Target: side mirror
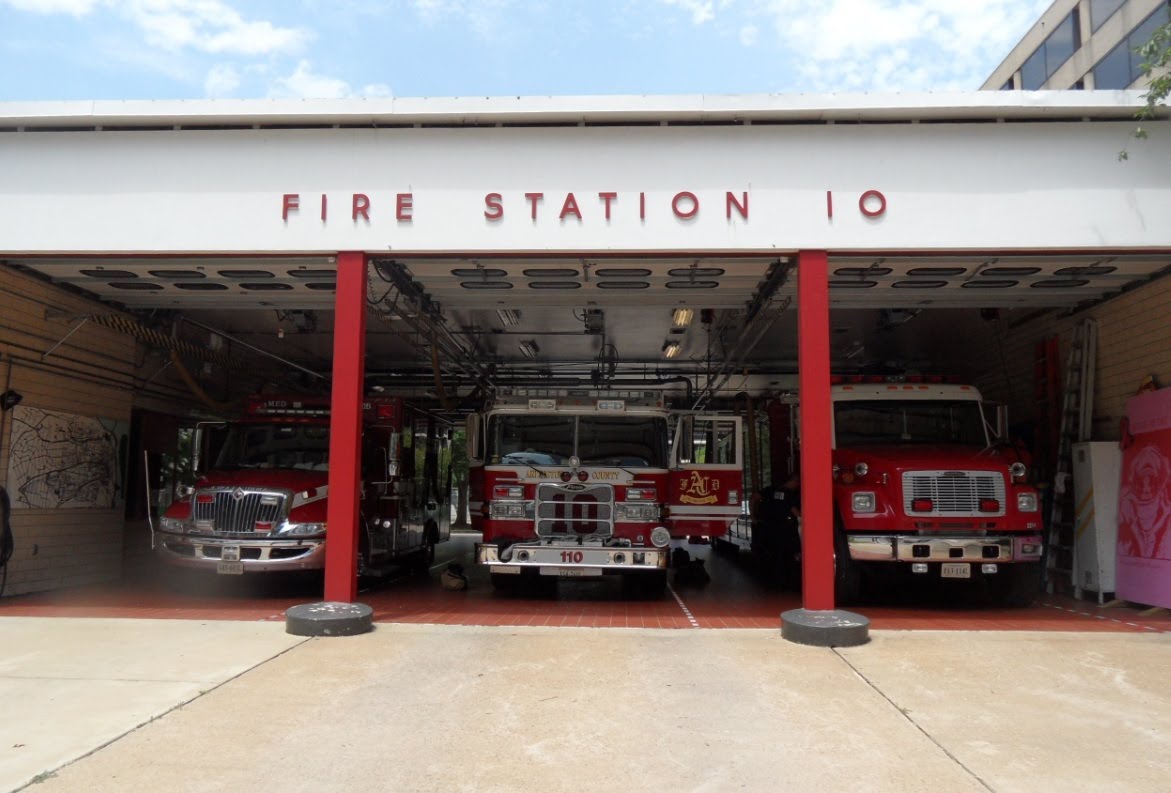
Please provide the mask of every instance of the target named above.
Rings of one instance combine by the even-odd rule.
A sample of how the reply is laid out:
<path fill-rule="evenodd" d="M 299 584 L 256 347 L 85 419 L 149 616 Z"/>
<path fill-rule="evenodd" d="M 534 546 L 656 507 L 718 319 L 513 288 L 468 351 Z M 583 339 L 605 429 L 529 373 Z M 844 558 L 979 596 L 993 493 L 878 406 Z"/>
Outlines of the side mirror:
<path fill-rule="evenodd" d="M 1008 404 L 998 404 L 996 407 L 996 431 L 998 439 L 1008 441 L 1009 426 Z"/>
<path fill-rule="evenodd" d="M 677 433 L 679 438 L 678 453 L 678 464 L 688 464 L 692 463 L 694 455 L 694 426 L 695 422 L 693 416 L 682 416 L 680 420 Z"/>
<path fill-rule="evenodd" d="M 468 416 L 466 420 L 466 453 L 469 461 L 481 461 L 480 437 L 481 415 L 473 413 Z"/>
<path fill-rule="evenodd" d="M 200 422 L 196 425 L 192 447 L 192 470 L 195 476 L 199 477 L 206 473 L 214 464 L 214 460 L 218 457 L 226 439 L 227 424 L 223 422 Z"/>

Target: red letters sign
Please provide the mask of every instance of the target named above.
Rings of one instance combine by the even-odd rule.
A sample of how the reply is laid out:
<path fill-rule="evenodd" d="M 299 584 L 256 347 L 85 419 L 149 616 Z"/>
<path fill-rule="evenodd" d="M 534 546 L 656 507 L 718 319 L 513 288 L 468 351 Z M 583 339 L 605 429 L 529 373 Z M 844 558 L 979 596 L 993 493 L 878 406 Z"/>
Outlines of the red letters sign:
<path fill-rule="evenodd" d="M 646 192 L 622 193 L 615 191 L 601 191 L 596 194 L 571 192 L 549 196 L 555 202 L 545 214 L 555 213 L 559 221 L 612 221 L 615 217 L 632 216 L 644 221 L 650 212 L 669 213 L 678 220 L 689 221 L 699 218 L 711 202 L 717 199 L 709 194 L 684 190 L 676 192 L 664 205 L 649 204 Z M 483 200 L 483 218 L 491 222 L 503 221 L 511 206 L 514 211 L 524 211 L 526 203 L 530 220 L 536 222 L 541 219 L 546 197 L 545 192 L 529 191 L 519 195 L 508 195 L 498 192 L 485 193 Z M 378 199 L 364 193 L 353 193 L 349 196 L 351 221 L 373 222 L 384 214 Z M 724 191 L 722 198 L 725 218 L 728 222 L 749 220 L 749 191 Z M 859 194 L 857 201 L 858 212 L 867 219 L 875 220 L 885 215 L 888 207 L 887 198 L 881 191 L 871 189 Z M 410 223 L 414 220 L 415 195 L 408 192 L 394 194 L 393 213 L 395 220 L 401 223 Z M 287 224 L 301 212 L 301 197 L 299 193 L 284 193 L 281 198 L 281 219 Z M 328 219 L 328 195 L 320 194 L 320 220 L 325 223 Z M 826 217 L 832 220 L 834 216 L 833 192 L 826 190 Z"/>

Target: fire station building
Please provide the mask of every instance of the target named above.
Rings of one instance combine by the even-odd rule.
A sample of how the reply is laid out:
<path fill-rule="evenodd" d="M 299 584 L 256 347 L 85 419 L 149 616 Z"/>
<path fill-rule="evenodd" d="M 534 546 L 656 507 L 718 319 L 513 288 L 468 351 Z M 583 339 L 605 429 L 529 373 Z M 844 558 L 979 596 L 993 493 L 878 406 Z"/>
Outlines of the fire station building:
<path fill-rule="evenodd" d="M 3 596 L 119 584 L 153 565 L 150 531 L 183 483 L 193 428 L 225 417 L 250 394 L 312 394 L 331 399 L 326 599 L 355 599 L 362 400 L 372 392 L 402 397 L 455 433 L 474 406 L 497 393 L 657 393 L 679 409 L 733 411 L 748 424 L 745 405 L 787 393 L 798 403 L 805 588 L 792 602 L 817 611 L 834 607 L 830 378 L 944 377 L 973 386 L 1007 410 L 1007 426 L 1046 490 L 1058 472 L 1071 393 L 1077 392 L 1085 440 L 1118 442 L 1129 401 L 1144 383 L 1171 384 L 1171 134 L 1157 121 L 1145 141 L 1132 138 L 1138 92 L 1003 92 L 959 94 L 405 99 L 401 100 L 0 103 L 0 375 L 4 394 L 0 462 L 12 540 Z M 1050 566 L 1060 589 L 1080 586 L 1069 562 Z M 761 468 L 763 437 L 743 452 Z M 1085 373 L 1079 392 L 1068 381 L 1071 368 Z"/>

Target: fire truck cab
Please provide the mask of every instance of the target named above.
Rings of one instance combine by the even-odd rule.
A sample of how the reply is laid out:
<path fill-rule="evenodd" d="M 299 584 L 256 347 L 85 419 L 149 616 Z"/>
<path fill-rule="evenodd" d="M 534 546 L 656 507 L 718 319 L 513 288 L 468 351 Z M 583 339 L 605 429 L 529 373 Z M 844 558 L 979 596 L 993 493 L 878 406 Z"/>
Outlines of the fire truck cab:
<path fill-rule="evenodd" d="M 1027 460 L 1019 449 L 1001 438 L 976 387 L 925 376 L 851 376 L 832 378 L 833 473 L 835 573 L 839 601 L 856 598 L 864 575 L 878 579 L 882 573 L 902 572 L 945 579 L 985 578 L 994 600 L 1013 606 L 1030 603 L 1041 585 L 1042 529 L 1039 493 L 1029 482 Z M 798 405 L 794 399 L 777 399 L 768 407 L 772 494 L 795 472 L 798 459 Z M 791 529 L 775 518 L 761 519 L 768 512 L 758 508 L 751 528 L 754 551 L 792 553 L 801 544 L 774 534 Z M 772 558 L 769 563 L 792 569 L 792 558 Z"/>
<path fill-rule="evenodd" d="M 489 567 L 494 585 L 505 586 L 524 576 L 585 577 L 624 574 L 628 583 L 654 593 L 665 586 L 671 539 L 695 535 L 722 536 L 741 511 L 742 491 L 741 419 L 730 416 L 670 413 L 661 396 L 651 392 L 594 396 L 579 392 L 543 393 L 521 392 L 503 396 L 485 412 L 468 418 L 471 522 L 484 536 L 476 548 L 476 561 Z"/>
<path fill-rule="evenodd" d="M 250 398 L 240 419 L 203 426 L 198 444 L 203 462 L 196 465 L 199 478 L 193 487 L 183 488 L 160 521 L 157 553 L 166 564 L 226 575 L 267 572 L 314 571 L 323 569 L 327 531 L 329 428 L 329 397 L 272 397 L 267 395 Z M 447 432 L 437 430 L 434 419 L 420 419 L 401 398 L 377 397 L 364 402 L 361 460 L 362 485 L 358 569 L 361 575 L 384 563 L 407 558 L 423 566 L 433 558 L 436 544 L 450 537 L 450 465 L 444 480 L 440 471 L 441 452 L 447 443 Z M 422 466 L 414 464 L 422 441 Z"/>

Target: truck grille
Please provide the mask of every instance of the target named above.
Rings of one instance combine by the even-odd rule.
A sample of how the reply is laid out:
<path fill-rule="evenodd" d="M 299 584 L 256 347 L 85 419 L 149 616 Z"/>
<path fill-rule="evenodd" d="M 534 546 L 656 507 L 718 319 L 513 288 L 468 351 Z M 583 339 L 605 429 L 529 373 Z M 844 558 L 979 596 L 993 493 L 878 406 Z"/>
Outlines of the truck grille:
<path fill-rule="evenodd" d="M 1005 478 L 1001 473 L 993 471 L 913 471 L 902 474 L 903 504 L 905 514 L 944 516 L 990 516 L 1005 515 Z M 912 502 L 916 499 L 931 499 L 934 508 L 929 512 L 912 511 Z M 995 512 L 981 512 L 980 503 L 984 498 L 998 501 L 999 509 Z"/>
<path fill-rule="evenodd" d="M 573 535 L 610 536 L 613 532 L 614 491 L 611 485 L 563 485 L 551 483 L 543 483 L 538 486 L 536 504 L 537 532 L 538 536 Z"/>
<path fill-rule="evenodd" d="M 193 499 L 193 518 L 199 529 L 199 524 L 209 522 L 213 531 L 217 533 L 254 533 L 257 521 L 279 524 L 285 517 L 287 498 L 286 494 L 279 492 L 246 490 L 241 488 L 198 490 Z M 205 501 L 209 495 L 213 501 Z"/>

